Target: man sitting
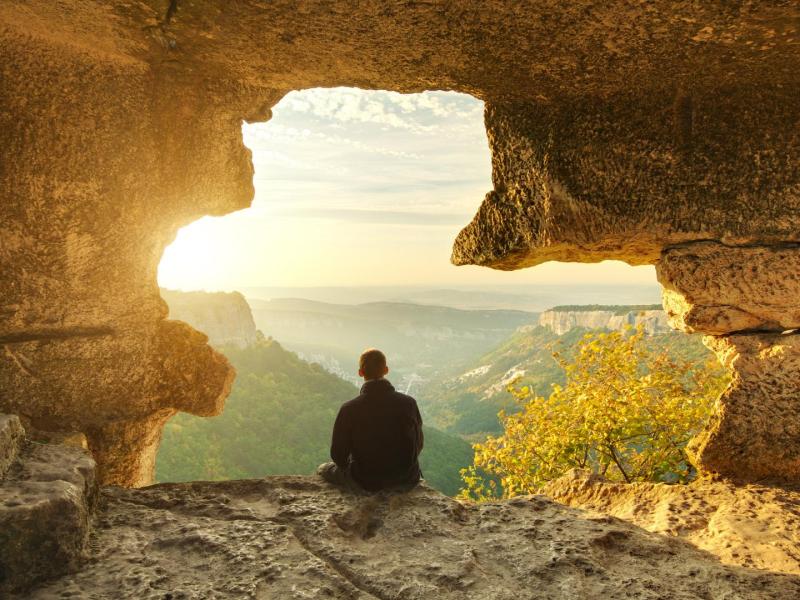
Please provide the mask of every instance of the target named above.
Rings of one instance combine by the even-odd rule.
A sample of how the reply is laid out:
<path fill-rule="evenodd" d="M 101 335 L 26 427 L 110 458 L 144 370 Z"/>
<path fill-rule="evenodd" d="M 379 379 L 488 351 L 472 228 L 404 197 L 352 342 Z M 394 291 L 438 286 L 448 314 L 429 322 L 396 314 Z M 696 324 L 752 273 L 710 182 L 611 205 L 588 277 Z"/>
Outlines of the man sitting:
<path fill-rule="evenodd" d="M 360 395 L 342 405 L 334 425 L 331 447 L 332 463 L 325 463 L 319 467 L 318 474 L 328 482 L 340 485 L 349 485 L 353 483 L 369 491 L 376 491 L 391 487 L 415 485 L 421 478 L 418 457 L 423 447 L 422 421 L 415 399 L 407 395 L 397 392 L 392 385 L 384 376 L 389 372 L 385 356 L 380 350 L 370 349 L 361 354 L 359 365 L 359 376 L 365 379 Z"/>

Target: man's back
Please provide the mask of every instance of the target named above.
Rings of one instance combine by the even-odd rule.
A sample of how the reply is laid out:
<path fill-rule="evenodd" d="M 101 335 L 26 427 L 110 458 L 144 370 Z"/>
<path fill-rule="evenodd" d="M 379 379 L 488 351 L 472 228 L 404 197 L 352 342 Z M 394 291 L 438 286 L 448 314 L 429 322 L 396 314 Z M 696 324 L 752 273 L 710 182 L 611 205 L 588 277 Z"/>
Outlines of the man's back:
<path fill-rule="evenodd" d="M 395 485 L 416 483 L 420 477 L 418 458 L 423 446 L 422 422 L 416 402 L 412 397 L 397 392 L 388 380 L 381 378 L 366 381 L 362 387 L 360 395 L 342 406 L 334 427 L 331 451 L 331 456 L 338 467 L 345 469 L 349 466 L 352 477 L 364 488 L 372 491 Z"/>

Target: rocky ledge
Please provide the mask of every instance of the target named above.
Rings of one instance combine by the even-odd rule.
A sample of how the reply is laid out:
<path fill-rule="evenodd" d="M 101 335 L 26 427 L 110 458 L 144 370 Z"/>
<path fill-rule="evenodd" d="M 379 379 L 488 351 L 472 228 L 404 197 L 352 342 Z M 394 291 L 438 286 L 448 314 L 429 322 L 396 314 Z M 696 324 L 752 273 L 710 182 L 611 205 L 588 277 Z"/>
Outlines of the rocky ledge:
<path fill-rule="evenodd" d="M 779 599 L 800 597 L 800 576 L 722 564 L 718 558 L 674 536 L 653 533 L 616 518 L 563 505 L 538 495 L 501 503 L 466 506 L 423 486 L 403 494 L 362 495 L 339 490 L 313 477 L 272 477 L 259 480 L 165 484 L 134 490 L 107 487 L 101 493 L 95 527 L 90 539 L 94 557 L 80 570 L 32 591 L 29 598 L 197 598 L 486 599 L 672 598 Z"/>
<path fill-rule="evenodd" d="M 84 449 L 59 443 L 41 443 L 26 438 L 24 429 L 16 416 L 0 415 L 0 598 L 5 598 L 8 590 L 24 589 L 50 578 L 79 568 L 88 555 L 87 543 L 96 494 L 95 463 Z"/>
<path fill-rule="evenodd" d="M 577 508 L 596 511 L 622 519 L 655 533 L 685 539 L 698 548 L 714 555 L 724 564 L 754 568 L 769 571 L 800 575 L 800 492 L 796 486 L 792 488 L 761 484 L 738 485 L 722 479 L 699 479 L 688 485 L 672 485 L 643 482 L 627 484 L 609 482 L 579 470 L 575 470 L 548 485 L 544 490 L 548 497 Z"/>

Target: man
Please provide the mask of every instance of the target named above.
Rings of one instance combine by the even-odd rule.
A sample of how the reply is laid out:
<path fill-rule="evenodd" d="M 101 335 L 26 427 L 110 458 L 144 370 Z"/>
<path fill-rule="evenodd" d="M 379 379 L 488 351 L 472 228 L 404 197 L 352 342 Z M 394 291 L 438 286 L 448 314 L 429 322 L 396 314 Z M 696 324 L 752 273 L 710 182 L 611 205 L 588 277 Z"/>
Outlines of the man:
<path fill-rule="evenodd" d="M 376 491 L 392 487 L 416 485 L 422 476 L 417 458 L 423 447 L 422 421 L 415 399 L 407 395 L 397 392 L 385 376 L 389 371 L 385 356 L 380 350 L 370 349 L 362 354 L 359 361 L 359 376 L 365 380 L 360 395 L 342 405 L 334 425 L 331 447 L 332 463 L 325 463 L 319 467 L 318 474 L 328 482 L 340 485 L 350 485 L 354 483 L 367 491 Z"/>

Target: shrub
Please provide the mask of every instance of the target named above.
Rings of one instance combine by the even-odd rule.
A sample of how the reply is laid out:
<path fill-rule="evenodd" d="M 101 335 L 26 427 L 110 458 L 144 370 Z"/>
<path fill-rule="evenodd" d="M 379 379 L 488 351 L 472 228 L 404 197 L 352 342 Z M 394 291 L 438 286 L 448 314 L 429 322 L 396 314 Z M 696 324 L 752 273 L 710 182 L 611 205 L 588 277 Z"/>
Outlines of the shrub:
<path fill-rule="evenodd" d="M 548 398 L 537 396 L 526 387 L 517 388 L 513 383 L 509 388 L 521 410 L 514 414 L 499 413 L 504 432 L 474 446 L 474 464 L 460 472 L 465 485 L 459 497 L 478 501 L 534 493 L 544 484 L 573 468 L 588 469 L 613 481 L 652 481 L 685 482 L 694 477 L 695 471 L 685 454 L 686 443 L 703 425 L 710 415 L 714 402 L 729 381 L 729 375 L 712 356 L 701 366 L 673 357 L 666 349 L 655 349 L 641 328 L 620 332 L 587 333 L 579 343 L 573 360 L 569 362 L 556 351 L 554 356 L 566 373 L 565 386 L 554 385 Z"/>

